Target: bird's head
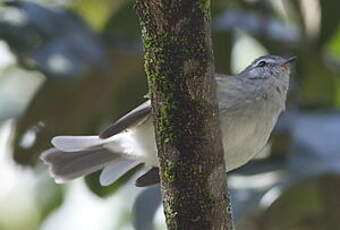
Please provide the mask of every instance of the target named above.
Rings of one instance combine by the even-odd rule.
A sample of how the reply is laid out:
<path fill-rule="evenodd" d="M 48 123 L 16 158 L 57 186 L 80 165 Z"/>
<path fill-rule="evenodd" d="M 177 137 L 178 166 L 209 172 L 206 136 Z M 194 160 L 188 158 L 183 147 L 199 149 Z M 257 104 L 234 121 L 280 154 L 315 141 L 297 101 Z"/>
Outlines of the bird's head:
<path fill-rule="evenodd" d="M 284 58 L 279 56 L 269 55 L 265 55 L 267 56 L 262 56 L 256 59 L 239 74 L 242 77 L 255 80 L 260 79 L 267 79 L 271 77 L 273 77 L 284 80 L 284 79 L 281 78 L 288 78 L 292 67 L 292 63 L 296 60 L 296 57 Z"/>

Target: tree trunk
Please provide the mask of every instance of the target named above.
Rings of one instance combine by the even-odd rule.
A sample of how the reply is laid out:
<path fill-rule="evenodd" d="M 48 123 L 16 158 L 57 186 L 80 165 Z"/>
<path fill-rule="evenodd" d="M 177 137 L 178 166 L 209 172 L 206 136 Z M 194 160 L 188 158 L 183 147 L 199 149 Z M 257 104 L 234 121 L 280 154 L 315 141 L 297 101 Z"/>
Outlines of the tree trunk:
<path fill-rule="evenodd" d="M 215 229 L 232 230 L 231 214 L 228 208 L 229 200 L 227 194 L 225 167 L 223 156 L 223 149 L 219 124 L 215 90 L 214 71 L 210 26 L 211 17 L 210 12 L 210 0 L 136 0 L 136 10 L 140 20 L 144 45 L 145 69 L 148 79 L 151 96 L 159 160 L 163 202 L 168 230 L 181 229 L 185 230 L 198 229 L 210 230 Z"/>

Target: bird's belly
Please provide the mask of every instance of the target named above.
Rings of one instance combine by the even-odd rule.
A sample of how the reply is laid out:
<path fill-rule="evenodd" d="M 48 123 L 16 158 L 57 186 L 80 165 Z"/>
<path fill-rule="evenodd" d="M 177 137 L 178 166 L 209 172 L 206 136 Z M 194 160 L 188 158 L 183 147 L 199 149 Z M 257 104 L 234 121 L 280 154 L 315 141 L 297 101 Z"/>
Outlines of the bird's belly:
<path fill-rule="evenodd" d="M 256 154 L 260 152 L 268 141 L 270 134 L 277 120 L 277 115 L 266 120 L 259 120 L 253 117 L 238 117 L 238 119 L 233 119 L 233 121 L 227 119 L 222 122 L 223 143 L 226 166 L 227 171 L 229 171 L 239 167 L 243 165 L 253 158 Z"/>

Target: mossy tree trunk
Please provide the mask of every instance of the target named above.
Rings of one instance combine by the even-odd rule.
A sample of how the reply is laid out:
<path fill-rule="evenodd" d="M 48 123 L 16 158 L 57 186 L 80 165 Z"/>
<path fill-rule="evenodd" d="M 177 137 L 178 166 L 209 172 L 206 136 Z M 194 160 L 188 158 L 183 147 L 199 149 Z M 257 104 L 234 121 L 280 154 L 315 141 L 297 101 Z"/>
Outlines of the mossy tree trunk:
<path fill-rule="evenodd" d="M 140 20 L 144 45 L 145 59 L 145 69 L 148 79 L 151 95 L 159 160 L 163 202 L 168 230 L 181 229 L 185 230 L 198 229 L 208 230 L 215 229 L 231 230 L 232 224 L 228 207 L 229 202 L 227 194 L 225 167 L 215 92 L 214 68 L 210 27 L 210 0 L 136 0 L 136 10 Z"/>

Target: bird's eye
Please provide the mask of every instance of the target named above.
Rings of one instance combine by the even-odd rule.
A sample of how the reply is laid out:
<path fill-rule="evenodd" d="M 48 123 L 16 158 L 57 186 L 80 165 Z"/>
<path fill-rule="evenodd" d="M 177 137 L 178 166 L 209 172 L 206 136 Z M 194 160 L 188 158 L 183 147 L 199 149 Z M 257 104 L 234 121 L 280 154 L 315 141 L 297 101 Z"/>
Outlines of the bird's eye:
<path fill-rule="evenodd" d="M 264 67 L 267 63 L 264 61 L 260 61 L 257 65 L 257 67 Z"/>

